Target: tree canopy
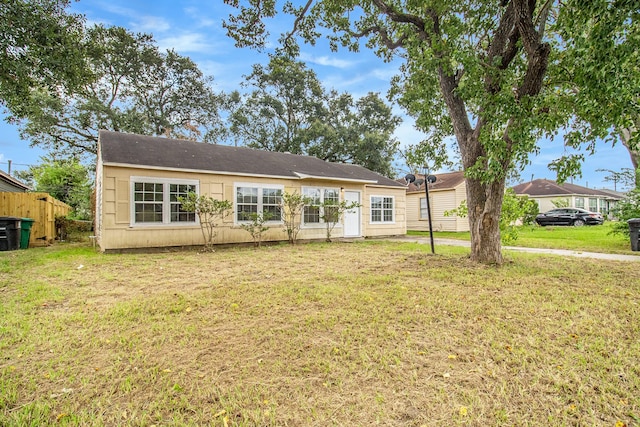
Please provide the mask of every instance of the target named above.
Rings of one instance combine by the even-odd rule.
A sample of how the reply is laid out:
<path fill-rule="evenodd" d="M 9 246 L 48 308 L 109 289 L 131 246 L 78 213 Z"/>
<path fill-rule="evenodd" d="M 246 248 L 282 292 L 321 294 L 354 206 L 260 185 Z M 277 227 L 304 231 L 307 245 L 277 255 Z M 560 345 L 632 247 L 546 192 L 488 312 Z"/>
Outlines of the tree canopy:
<path fill-rule="evenodd" d="M 93 182 L 89 168 L 83 165 L 76 159 L 70 158 L 58 159 L 53 156 L 42 157 L 40 165 L 32 166 L 27 170 L 18 174 L 23 181 L 28 183 L 37 191 L 48 193 L 57 199 L 71 206 L 73 210 L 70 216 L 76 219 L 89 220 L 92 215 L 90 203 L 90 198 Z"/>
<path fill-rule="evenodd" d="M 324 89 L 314 71 L 307 68 L 304 63 L 280 56 L 273 56 L 267 66 L 254 65 L 252 74 L 247 77 L 247 87 L 254 89 L 242 98 L 237 92 L 231 96 L 232 113 L 230 117 L 230 132 L 241 142 L 248 146 L 261 149 L 310 155 L 332 162 L 344 162 L 358 164 L 387 176 L 393 176 L 392 162 L 399 142 L 392 135 L 400 121 L 377 94 L 370 93 L 356 101 L 350 94 Z"/>
<path fill-rule="evenodd" d="M 87 64 L 93 77 L 66 94 L 54 93 L 48 90 L 33 90 L 22 101 L 24 113 L 16 116 L 20 119 L 22 135 L 37 145 L 49 148 L 59 153 L 66 152 L 71 155 L 86 154 L 95 155 L 99 129 L 213 141 L 221 124 L 218 115 L 220 96 L 214 93 L 211 86 L 211 78 L 204 76 L 193 61 L 172 51 L 161 52 L 150 35 L 132 33 L 121 27 L 94 26 L 86 30 L 83 40 Z"/>
<path fill-rule="evenodd" d="M 640 9 L 634 0 L 597 0 L 589 1 L 571 0 L 564 2 L 559 12 L 556 27 L 558 34 L 557 62 L 554 75 L 555 81 L 562 90 L 563 99 L 557 105 L 564 106 L 572 120 L 566 122 L 568 134 L 566 141 L 569 146 L 577 148 L 586 141 L 588 151 L 595 151 L 594 142 L 600 139 L 613 143 L 621 141 L 629 152 L 633 167 L 636 171 L 640 165 L 640 88 L 638 84 L 640 77 Z M 562 170 L 567 175 L 576 170 L 577 162 L 567 162 Z M 640 176 L 636 180 L 636 186 L 640 186 Z"/>
<path fill-rule="evenodd" d="M 70 2 L 67 0 L 3 0 L 0 4 L 0 21 L 3 27 L 0 36 L 0 102 L 14 114 L 20 117 L 28 113 L 28 105 L 23 105 L 23 100 L 28 98 L 35 87 L 55 93 L 62 90 L 71 91 L 83 83 L 91 75 L 85 65 L 85 53 L 82 41 L 83 34 L 84 18 L 79 15 L 66 13 L 65 9 Z"/>
<path fill-rule="evenodd" d="M 558 104 L 567 89 L 559 77 L 561 58 L 574 48 L 560 30 L 569 7 L 583 8 L 587 2 L 576 0 L 561 2 L 534 0 L 429 0 L 418 2 L 399 0 L 363 0 L 357 1 L 329 0 L 308 1 L 298 7 L 286 2 L 281 11 L 293 16 L 292 26 L 280 38 L 284 50 L 298 52 L 298 38 L 312 44 L 324 34 L 334 48 L 360 49 L 362 42 L 386 61 L 397 55 L 404 61 L 399 74 L 395 79 L 393 93 L 400 104 L 415 117 L 417 126 L 431 135 L 430 144 L 440 143 L 443 135 L 455 135 L 467 181 L 467 198 L 472 245 L 471 259 L 486 263 L 501 263 L 499 219 L 502 207 L 505 182 L 509 172 L 526 166 L 530 154 L 540 151 L 536 142 L 544 135 L 553 135 L 568 123 L 575 111 L 566 103 Z M 277 2 L 231 0 L 230 4 L 239 10 L 224 23 L 230 36 L 234 37 L 238 46 L 264 46 L 269 34 L 263 20 L 278 13 Z M 589 135 L 569 133 L 571 139 L 587 141 Z M 606 58 L 605 50 L 590 64 L 596 66 Z"/>

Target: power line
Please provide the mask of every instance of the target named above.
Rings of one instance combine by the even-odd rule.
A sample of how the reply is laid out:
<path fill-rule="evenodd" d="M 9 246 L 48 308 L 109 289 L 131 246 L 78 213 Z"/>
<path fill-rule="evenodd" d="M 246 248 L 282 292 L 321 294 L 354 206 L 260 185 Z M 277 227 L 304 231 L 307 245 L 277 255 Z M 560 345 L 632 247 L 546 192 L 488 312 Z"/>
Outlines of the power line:
<path fill-rule="evenodd" d="M 0 161 L 1 164 L 7 164 L 11 163 L 11 165 L 26 166 L 32 166 L 32 164 L 26 164 L 16 163 L 12 161 L 11 162 L 7 161 Z"/>

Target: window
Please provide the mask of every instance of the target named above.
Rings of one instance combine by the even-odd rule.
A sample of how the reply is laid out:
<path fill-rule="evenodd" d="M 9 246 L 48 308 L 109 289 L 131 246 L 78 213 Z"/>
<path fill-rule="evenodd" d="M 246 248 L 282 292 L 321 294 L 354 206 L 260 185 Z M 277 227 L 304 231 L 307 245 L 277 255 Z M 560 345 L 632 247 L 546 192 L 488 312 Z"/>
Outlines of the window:
<path fill-rule="evenodd" d="M 170 207 L 171 217 L 171 222 L 195 222 L 195 212 L 187 212 L 182 209 L 182 205 L 179 201 L 179 197 L 186 197 L 191 192 L 196 192 L 196 186 L 188 184 L 169 184 Z"/>
<path fill-rule="evenodd" d="M 598 200 L 595 198 L 589 198 L 589 210 L 593 212 L 597 212 L 598 206 Z"/>
<path fill-rule="evenodd" d="M 236 222 L 242 222 L 249 221 L 252 214 L 260 214 L 262 215 L 269 214 L 269 221 L 281 221 L 282 216 L 280 206 L 283 189 L 281 186 L 273 187 L 264 187 L 253 184 L 236 184 Z"/>
<path fill-rule="evenodd" d="M 308 187 L 302 189 L 303 195 L 311 199 L 311 203 L 305 206 L 303 212 L 303 223 L 307 225 L 312 224 L 318 224 L 323 223 L 322 217 L 329 217 L 331 212 L 325 212 L 320 204 L 327 203 L 333 203 L 338 204 L 340 197 L 339 189 L 335 188 L 314 188 Z"/>
<path fill-rule="evenodd" d="M 196 213 L 184 211 L 178 198 L 186 196 L 190 192 L 198 193 L 198 181 L 176 180 L 158 178 L 132 177 L 132 225 L 149 224 L 174 224 L 181 223 L 192 224 L 196 222 Z"/>
<path fill-rule="evenodd" d="M 371 196 L 371 223 L 394 223 L 394 198 L 387 196 Z"/>
<path fill-rule="evenodd" d="M 575 202 L 575 206 L 576 208 L 580 208 L 584 209 L 585 205 L 585 202 L 583 197 L 576 197 Z"/>
<path fill-rule="evenodd" d="M 426 219 L 428 218 L 428 214 L 426 204 L 426 197 L 422 198 L 420 198 L 420 219 Z M 433 201 L 433 200 L 431 197 L 430 200 L 431 204 Z M 432 207 L 432 211 L 433 213 L 433 209 Z"/>
<path fill-rule="evenodd" d="M 599 202 L 600 210 L 599 210 L 601 214 L 606 215 L 604 214 L 608 214 L 608 208 L 607 203 L 605 199 L 600 199 Z"/>

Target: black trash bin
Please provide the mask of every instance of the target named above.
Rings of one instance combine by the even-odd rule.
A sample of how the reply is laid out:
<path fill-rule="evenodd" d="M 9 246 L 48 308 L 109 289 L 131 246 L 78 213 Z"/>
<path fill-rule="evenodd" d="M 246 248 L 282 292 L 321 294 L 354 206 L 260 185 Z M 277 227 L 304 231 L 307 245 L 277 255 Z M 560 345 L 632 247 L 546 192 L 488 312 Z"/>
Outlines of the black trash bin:
<path fill-rule="evenodd" d="M 640 251 L 640 218 L 634 218 L 627 221 L 629 226 L 631 246 L 631 251 Z"/>
<path fill-rule="evenodd" d="M 0 251 L 18 250 L 20 246 L 21 230 L 21 218 L 15 217 L 0 217 Z"/>

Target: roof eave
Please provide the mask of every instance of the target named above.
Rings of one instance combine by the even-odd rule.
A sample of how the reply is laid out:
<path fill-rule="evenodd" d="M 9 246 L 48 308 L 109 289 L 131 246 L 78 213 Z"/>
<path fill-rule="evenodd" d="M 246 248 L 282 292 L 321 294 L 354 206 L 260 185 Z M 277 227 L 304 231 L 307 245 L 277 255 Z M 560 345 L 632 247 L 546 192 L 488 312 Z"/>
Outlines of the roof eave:
<path fill-rule="evenodd" d="M 216 175 L 235 176 L 243 176 L 261 178 L 288 179 L 297 179 L 302 180 L 306 179 L 325 180 L 366 184 L 378 184 L 378 182 L 373 180 L 333 177 L 318 176 L 294 172 L 294 175 L 275 175 L 248 173 L 195 169 L 156 166 L 140 165 L 126 163 L 110 162 L 103 162 L 103 166 L 118 167 L 149 170 L 179 172 L 200 173 Z"/>
<path fill-rule="evenodd" d="M 307 179 L 324 180 L 336 181 L 347 182 L 352 182 L 366 184 L 378 184 L 378 180 L 370 180 L 350 178 L 343 178 L 326 176 L 322 176 L 312 175 L 294 171 L 294 173 L 299 179 L 303 180 Z"/>
<path fill-rule="evenodd" d="M 215 175 L 238 176 L 258 177 L 263 178 L 290 179 L 296 179 L 296 176 L 289 176 L 271 175 L 261 174 L 243 173 L 223 171 L 196 169 L 157 166 L 141 165 L 113 162 L 103 162 L 103 166 L 118 167 L 137 169 L 178 172 L 199 173 Z"/>

